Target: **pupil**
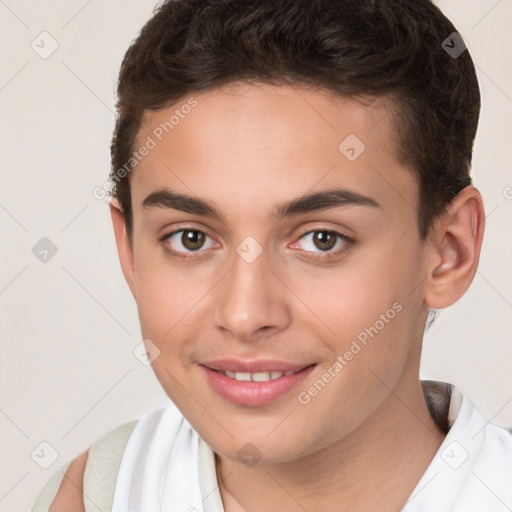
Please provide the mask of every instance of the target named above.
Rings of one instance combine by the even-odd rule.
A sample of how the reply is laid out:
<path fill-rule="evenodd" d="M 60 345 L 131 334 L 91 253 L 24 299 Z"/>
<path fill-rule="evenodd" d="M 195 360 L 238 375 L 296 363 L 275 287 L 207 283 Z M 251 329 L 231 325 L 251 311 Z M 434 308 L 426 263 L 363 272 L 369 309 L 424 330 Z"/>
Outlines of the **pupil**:
<path fill-rule="evenodd" d="M 334 247 L 336 241 L 336 237 L 331 233 L 327 231 L 319 231 L 314 234 L 314 242 L 317 247 L 322 250 L 328 250 Z"/>
<path fill-rule="evenodd" d="M 184 231 L 182 238 L 182 242 L 184 246 L 188 249 L 192 250 L 200 248 L 204 242 L 204 233 L 197 231 Z"/>

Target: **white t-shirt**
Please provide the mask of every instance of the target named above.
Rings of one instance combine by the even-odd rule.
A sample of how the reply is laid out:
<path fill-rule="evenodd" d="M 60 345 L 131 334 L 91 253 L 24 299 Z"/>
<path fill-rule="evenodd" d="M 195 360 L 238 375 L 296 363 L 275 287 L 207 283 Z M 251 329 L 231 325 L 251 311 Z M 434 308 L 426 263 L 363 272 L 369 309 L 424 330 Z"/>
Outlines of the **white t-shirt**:
<path fill-rule="evenodd" d="M 116 441 L 116 436 L 126 425 L 121 426 L 104 437 L 101 444 L 91 449 L 87 466 L 93 469 L 84 480 L 84 492 L 91 500 L 90 509 L 85 498 L 86 512 L 97 511 L 97 504 L 105 503 L 103 512 L 156 512 L 162 510 L 169 512 L 224 512 L 216 477 L 214 452 L 197 434 L 172 402 L 167 399 L 161 406 L 149 412 L 124 434 L 129 441 Z M 503 428 L 488 422 L 471 402 L 454 385 L 432 381 L 422 381 L 424 395 L 431 414 L 442 430 L 448 432 L 433 460 L 411 494 L 402 512 L 512 512 L 512 434 Z M 47 512 L 51 494 L 55 494 L 58 484 L 54 481 L 51 493 L 47 492 L 44 501 L 41 497 L 31 511 L 35 512 Z M 105 482 L 104 475 L 109 475 L 111 483 L 108 488 L 96 482 Z M 45 495 L 44 488 L 40 496 Z"/>

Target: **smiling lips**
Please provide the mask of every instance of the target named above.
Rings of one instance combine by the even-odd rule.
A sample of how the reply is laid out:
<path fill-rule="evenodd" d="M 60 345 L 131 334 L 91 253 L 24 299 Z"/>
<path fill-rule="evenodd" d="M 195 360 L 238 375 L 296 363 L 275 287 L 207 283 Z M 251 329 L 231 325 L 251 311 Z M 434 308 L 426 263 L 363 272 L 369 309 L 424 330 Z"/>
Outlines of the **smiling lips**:
<path fill-rule="evenodd" d="M 212 389 L 229 401 L 239 405 L 252 406 L 260 406 L 273 402 L 299 384 L 314 368 L 316 364 L 292 364 L 280 361 L 259 361 L 247 362 L 230 359 L 203 362 L 200 366 L 204 372 Z"/>

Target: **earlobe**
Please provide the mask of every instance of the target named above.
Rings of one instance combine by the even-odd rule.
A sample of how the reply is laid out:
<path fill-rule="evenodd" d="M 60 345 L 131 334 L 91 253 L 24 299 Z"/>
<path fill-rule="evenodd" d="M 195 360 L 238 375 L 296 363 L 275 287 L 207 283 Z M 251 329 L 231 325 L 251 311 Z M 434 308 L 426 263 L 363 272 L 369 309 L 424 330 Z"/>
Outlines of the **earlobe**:
<path fill-rule="evenodd" d="M 474 278 L 478 264 L 483 236 L 485 219 L 482 198 L 477 189 L 472 186 L 468 186 L 457 195 L 450 205 L 447 212 L 436 225 L 432 238 L 432 250 L 431 267 L 425 289 L 425 304 L 434 309 L 443 309 L 455 303 L 466 292 Z"/>
<path fill-rule="evenodd" d="M 134 298 L 136 297 L 135 290 L 135 274 L 134 263 L 133 248 L 128 235 L 126 225 L 125 218 L 118 201 L 113 197 L 109 205 L 116 243 L 118 253 L 123 274 Z"/>

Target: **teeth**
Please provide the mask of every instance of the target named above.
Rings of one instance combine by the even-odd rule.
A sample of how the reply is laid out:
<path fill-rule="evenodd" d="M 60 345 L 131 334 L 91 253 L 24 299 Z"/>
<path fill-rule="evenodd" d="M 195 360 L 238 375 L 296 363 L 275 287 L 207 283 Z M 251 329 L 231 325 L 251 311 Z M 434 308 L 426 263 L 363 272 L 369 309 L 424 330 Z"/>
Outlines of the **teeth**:
<path fill-rule="evenodd" d="M 267 372 L 259 372 L 250 374 L 251 375 L 251 379 L 252 381 L 261 382 L 267 381 L 271 379 L 271 375 Z"/>
<path fill-rule="evenodd" d="M 293 371 L 288 371 L 284 372 L 280 371 L 260 372 L 253 373 L 245 372 L 239 372 L 223 371 L 222 373 L 231 378 L 240 381 L 246 381 L 263 382 L 271 380 L 280 378 L 284 376 L 288 376 L 297 372 Z"/>

